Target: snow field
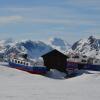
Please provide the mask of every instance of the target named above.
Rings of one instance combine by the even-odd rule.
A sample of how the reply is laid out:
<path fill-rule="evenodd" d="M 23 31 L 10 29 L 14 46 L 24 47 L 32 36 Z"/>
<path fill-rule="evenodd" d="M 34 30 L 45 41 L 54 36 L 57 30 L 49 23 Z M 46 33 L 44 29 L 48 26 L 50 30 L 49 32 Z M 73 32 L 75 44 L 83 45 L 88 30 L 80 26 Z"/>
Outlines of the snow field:
<path fill-rule="evenodd" d="M 15 69 L 9 68 L 5 66 L 1 65 L 0 66 L 0 100 L 99 100 L 100 98 L 100 72 L 96 72 L 92 71 L 90 72 L 91 74 L 83 72 L 83 73 L 76 77 L 71 78 L 67 79 L 54 79 L 52 75 L 52 79 L 51 77 L 47 77 L 39 75 L 30 74 L 26 72 Z"/>

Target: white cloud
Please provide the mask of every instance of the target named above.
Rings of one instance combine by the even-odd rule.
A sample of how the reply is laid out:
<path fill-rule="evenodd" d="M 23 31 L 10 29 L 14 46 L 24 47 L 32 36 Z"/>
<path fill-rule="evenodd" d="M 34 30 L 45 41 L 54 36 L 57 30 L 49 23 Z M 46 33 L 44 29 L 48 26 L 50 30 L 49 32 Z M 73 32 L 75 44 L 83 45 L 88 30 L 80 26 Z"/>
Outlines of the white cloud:
<path fill-rule="evenodd" d="M 0 25 L 6 25 L 7 24 L 20 22 L 24 19 L 23 18 L 22 16 L 0 16 Z"/>
<path fill-rule="evenodd" d="M 7 7 L 9 8 L 0 8 L 0 11 L 5 13 L 9 13 L 8 12 L 12 14 L 13 13 L 15 13 L 19 15 L 26 16 L 30 16 L 36 18 L 66 18 L 73 17 L 77 15 L 76 12 L 73 11 L 73 9 L 67 8 L 67 9 L 62 7 L 58 7 L 54 6 L 56 7 L 52 6 L 54 7 L 50 6 L 52 7 L 48 6 L 36 6 L 32 7 L 28 7 L 24 8 L 25 7 L 20 8 L 19 6 L 19 8 L 15 7 L 16 8 L 12 7 L 14 8 Z"/>
<path fill-rule="evenodd" d="M 81 25 L 98 25 L 99 24 L 98 21 L 90 19 L 84 19 L 86 18 L 83 19 L 79 18 L 81 19 L 76 18 L 70 19 L 72 18 L 66 19 L 49 19 L 51 18 L 46 19 L 40 18 L 42 19 L 37 19 L 33 18 L 35 19 L 31 19 L 33 23 L 47 24 L 62 24 L 72 26 L 78 25 L 76 26 Z"/>
<path fill-rule="evenodd" d="M 66 3 L 77 6 L 85 6 L 83 7 L 88 6 L 92 7 L 96 6 L 100 6 L 100 0 L 70 0 L 67 2 Z"/>
<path fill-rule="evenodd" d="M 84 13 L 84 10 L 82 14 L 80 10 L 79 12 L 73 9 L 60 7 L 40 6 L 38 8 L 38 6 L 27 8 L 0 8 L 0 11 L 4 11 L 5 13 L 7 12 L 11 13 L 15 13 L 19 15 L 20 15 L 20 19 L 21 18 L 25 21 L 30 22 L 32 21 L 33 23 L 52 24 L 65 24 L 70 26 L 77 25 L 95 25 L 100 23 L 98 21 L 97 18 L 98 17 L 99 20 L 100 16 L 97 16 L 93 13 L 92 14 L 92 15 L 87 14 L 89 13 Z M 73 0 L 73 2 L 69 1 L 68 0 L 68 4 L 78 5 L 83 6 L 86 6 L 84 5 L 86 2 L 86 5 L 88 5 L 88 2 L 87 4 L 88 1 L 89 3 L 92 2 L 91 4 L 95 3 L 94 2 L 93 0 L 87 0 L 87 1 L 85 0 L 86 1 L 80 0 L 75 0 L 75 1 Z M 21 16 L 24 16 L 25 19 L 24 20 Z"/>

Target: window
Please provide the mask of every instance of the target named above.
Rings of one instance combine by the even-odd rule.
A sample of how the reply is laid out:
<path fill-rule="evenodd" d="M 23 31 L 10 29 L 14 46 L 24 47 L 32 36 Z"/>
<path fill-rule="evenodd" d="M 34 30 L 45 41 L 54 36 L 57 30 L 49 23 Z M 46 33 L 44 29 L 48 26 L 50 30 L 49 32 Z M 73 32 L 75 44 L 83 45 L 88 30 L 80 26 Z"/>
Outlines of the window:
<path fill-rule="evenodd" d="M 21 63 L 22 64 L 23 64 L 22 60 Z"/>
<path fill-rule="evenodd" d="M 95 61 L 95 63 L 98 63 L 98 61 Z"/>
<path fill-rule="evenodd" d="M 83 58 L 87 58 L 86 54 L 85 56 L 84 54 Z"/>
<path fill-rule="evenodd" d="M 25 62 L 22 63 L 25 65 Z"/>
<path fill-rule="evenodd" d="M 12 62 L 14 62 L 13 58 L 11 61 Z"/>
<path fill-rule="evenodd" d="M 17 62 L 20 63 L 20 61 Z"/>
<path fill-rule="evenodd" d="M 87 61 L 86 60 L 82 60 L 82 62 L 86 63 Z"/>
<path fill-rule="evenodd" d="M 15 63 L 17 63 L 17 60 L 15 60 Z"/>
<path fill-rule="evenodd" d="M 28 63 L 25 64 L 28 66 Z"/>

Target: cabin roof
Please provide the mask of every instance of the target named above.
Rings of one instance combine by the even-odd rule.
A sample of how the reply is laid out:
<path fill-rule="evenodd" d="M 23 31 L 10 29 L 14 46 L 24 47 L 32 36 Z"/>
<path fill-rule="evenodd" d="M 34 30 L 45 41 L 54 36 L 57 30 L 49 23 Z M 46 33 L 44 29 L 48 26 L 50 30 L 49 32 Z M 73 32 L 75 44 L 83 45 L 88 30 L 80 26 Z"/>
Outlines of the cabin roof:
<path fill-rule="evenodd" d="M 56 54 L 59 55 L 60 55 L 66 58 L 70 58 L 68 56 L 59 51 L 55 49 L 41 56 L 42 57 L 44 58 L 45 57 L 51 56 L 52 54 L 52 56 Z"/>

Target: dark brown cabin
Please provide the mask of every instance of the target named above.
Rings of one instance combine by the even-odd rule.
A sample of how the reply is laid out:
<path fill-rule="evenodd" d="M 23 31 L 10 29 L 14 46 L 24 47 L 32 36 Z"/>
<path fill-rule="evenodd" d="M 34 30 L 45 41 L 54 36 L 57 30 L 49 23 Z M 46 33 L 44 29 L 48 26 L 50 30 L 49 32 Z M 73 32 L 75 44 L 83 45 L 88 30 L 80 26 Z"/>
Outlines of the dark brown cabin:
<path fill-rule="evenodd" d="M 52 51 L 46 54 L 45 54 L 42 56 L 44 61 L 44 65 L 49 69 L 56 69 L 60 71 L 65 72 L 66 71 L 67 59 L 69 57 L 60 52 L 55 49 L 55 50 Z"/>

